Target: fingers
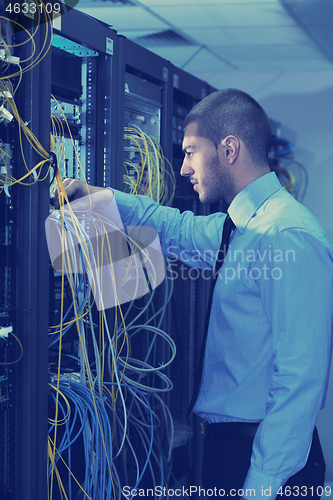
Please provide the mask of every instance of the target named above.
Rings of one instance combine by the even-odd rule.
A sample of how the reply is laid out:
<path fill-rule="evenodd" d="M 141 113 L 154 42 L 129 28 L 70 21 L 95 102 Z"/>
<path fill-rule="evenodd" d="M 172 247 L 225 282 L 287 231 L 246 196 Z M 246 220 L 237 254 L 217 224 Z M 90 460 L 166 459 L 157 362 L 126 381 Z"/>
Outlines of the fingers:
<path fill-rule="evenodd" d="M 72 201 L 84 196 L 88 193 L 86 185 L 81 181 L 77 179 L 67 178 L 63 180 L 63 185 L 65 189 L 69 201 Z M 63 193 L 60 189 L 60 194 L 58 188 L 55 188 L 51 195 L 51 202 L 52 206 L 56 209 L 60 209 L 60 205 L 68 203 L 66 199 L 63 195 Z"/>
<path fill-rule="evenodd" d="M 60 207 L 60 202 L 59 198 L 61 195 L 61 189 L 59 194 L 58 187 L 56 187 L 52 190 L 51 197 L 51 201 L 50 199 L 51 204 L 55 209 L 59 209 Z M 63 180 L 63 184 L 66 190 L 66 186 L 70 183 L 72 179 L 68 178 L 67 178 Z"/>
<path fill-rule="evenodd" d="M 104 208 L 112 201 L 113 195 L 112 191 L 104 188 L 88 185 L 77 179 L 67 178 L 62 182 L 69 202 L 73 211 L 99 210 Z M 51 198 L 51 203 L 54 208 L 58 209 L 62 206 L 67 204 L 67 200 L 64 196 L 62 190 L 58 191 L 58 188 L 55 188 L 52 193 Z"/>
<path fill-rule="evenodd" d="M 56 188 L 54 188 L 51 194 L 50 202 L 52 206 L 56 209 L 59 209 L 60 205 L 59 202 L 59 198 L 58 189 Z"/>

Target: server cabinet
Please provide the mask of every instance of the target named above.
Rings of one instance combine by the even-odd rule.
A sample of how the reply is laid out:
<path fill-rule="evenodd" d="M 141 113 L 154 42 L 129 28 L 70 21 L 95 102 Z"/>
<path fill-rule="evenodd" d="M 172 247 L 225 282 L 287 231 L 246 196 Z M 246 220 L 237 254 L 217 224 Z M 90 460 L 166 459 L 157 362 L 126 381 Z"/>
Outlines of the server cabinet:
<path fill-rule="evenodd" d="M 170 409 L 175 420 L 179 426 L 179 432 L 183 434 L 182 445 L 176 448 L 173 453 L 174 469 L 178 478 L 187 484 L 198 484 L 200 476 L 200 468 L 202 448 L 202 438 L 197 420 L 192 414 L 188 419 L 187 414 L 190 399 L 193 392 L 197 366 L 200 350 L 208 297 L 209 281 L 203 278 L 199 270 L 191 268 L 184 263 L 176 262 L 171 265 L 178 278 L 174 283 L 174 289 L 170 309 L 170 320 L 176 336 L 176 342 L 179 355 L 173 364 L 171 378 L 177 388 L 170 400 Z M 182 70 L 172 65 L 171 74 L 173 90 L 172 95 L 172 162 L 176 179 L 176 190 L 173 205 L 182 211 L 189 210 L 196 215 L 207 215 L 212 212 L 212 207 L 201 203 L 188 178 L 180 176 L 180 171 L 183 160 L 182 144 L 184 133 L 183 123 L 186 116 L 193 107 L 213 90 L 206 83 Z M 177 384 L 177 379 L 183 382 Z"/>
<path fill-rule="evenodd" d="M 14 15 L 10 22 L 2 9 L 0 58 L 1 70 L 1 176 L 0 181 L 1 239 L 0 287 L 1 292 L 0 331 L 0 412 L 1 451 L 0 458 L 0 480 L 1 496 L 4 500 L 61 498 L 60 487 L 52 487 L 50 477 L 52 454 L 48 433 L 48 417 L 54 417 L 51 385 L 54 381 L 53 361 L 49 344 L 49 319 L 57 320 L 59 300 L 59 275 L 50 268 L 45 235 L 45 221 L 49 215 L 50 199 L 50 182 L 57 168 L 62 177 L 70 176 L 87 180 L 91 184 L 110 185 L 115 151 L 111 144 L 112 123 L 115 118 L 112 99 L 113 57 L 116 41 L 115 32 L 108 27 L 73 10 L 56 19 L 54 24 L 57 28 L 53 30 L 51 20 L 44 9 L 44 17 Z M 62 136 L 61 154 L 56 151 L 59 161 L 58 165 L 54 158 L 55 136 Z M 76 346 L 72 341 L 73 351 L 66 354 L 75 356 Z M 60 451 L 52 455 L 60 461 Z M 58 465 L 55 475 L 63 472 Z"/>
<path fill-rule="evenodd" d="M 193 200 L 197 200 L 198 198 L 187 178 L 180 177 L 180 169 L 183 161 L 182 144 L 184 133 L 183 123 L 186 116 L 194 106 L 208 95 L 208 87 L 206 83 L 178 68 L 172 65 L 172 82 L 173 86 L 172 99 L 172 161 L 176 177 L 176 198 L 180 204 L 180 200 L 186 201 Z M 198 213 L 196 209 L 194 213 Z"/>
<path fill-rule="evenodd" d="M 174 348 L 171 340 L 165 341 L 162 332 L 167 280 L 161 289 L 152 290 L 141 298 L 129 301 L 105 312 L 94 311 L 90 323 L 90 303 L 84 307 L 85 296 L 81 298 L 83 308 L 77 321 L 82 321 L 83 335 L 70 328 L 63 339 L 60 377 L 55 377 L 60 341 L 59 335 L 50 341 L 51 390 L 51 416 L 56 393 L 54 387 L 57 381 L 62 393 L 70 400 L 71 413 L 80 413 L 79 404 L 95 408 L 94 413 L 89 410 L 87 421 L 83 424 L 81 415 L 74 421 L 69 419 L 71 431 L 57 430 L 60 445 L 65 449 L 62 456 L 76 478 L 76 485 L 59 459 L 59 453 L 54 454 L 61 480 L 54 485 L 53 494 L 58 499 L 62 488 L 69 494 L 75 494 L 100 495 L 105 489 L 105 498 L 120 497 L 122 488 L 165 486 L 168 480 L 168 459 L 172 424 L 162 395 L 171 387 L 162 370 L 167 358 L 173 357 Z M 136 182 L 136 174 L 140 169 L 149 181 L 135 187 L 153 197 L 164 196 L 150 175 L 162 166 L 154 159 L 164 157 L 158 144 L 167 145 L 167 128 L 164 123 L 167 119 L 168 64 L 157 56 L 148 62 L 149 53 L 140 54 L 140 49 L 121 37 L 114 40 L 114 55 L 107 56 L 108 67 L 102 57 L 106 39 L 99 34 L 109 28 L 72 10 L 54 37 L 52 53 L 52 85 L 53 97 L 51 104 L 53 122 L 68 130 L 64 140 L 64 155 L 58 166 L 62 176 L 85 177 L 89 183 L 121 189 Z M 63 280 L 61 273 L 55 271 L 53 281 L 54 317 L 58 318 L 61 307 Z M 147 154 L 147 169 L 142 163 L 143 148 L 137 147 L 139 135 L 144 144 L 151 144 L 154 155 Z M 67 444 L 73 433 L 78 432 L 80 425 L 83 429 L 75 443 Z M 79 286 L 75 300 L 86 293 L 87 287 Z M 67 310 L 71 309 L 72 298 L 68 296 L 64 303 Z M 55 438 L 55 429 L 51 425 L 50 432 L 51 443 Z M 58 406 L 65 419 L 64 406 Z M 88 37 L 97 32 L 96 41 Z M 94 390 L 87 386 L 94 381 Z M 60 69 L 65 67 L 69 70 L 61 73 Z"/>
<path fill-rule="evenodd" d="M 52 52 L 52 91 L 60 104 L 51 101 L 51 112 L 59 116 L 60 120 L 68 119 L 74 139 L 78 141 L 76 145 L 79 150 L 86 179 L 91 185 L 110 186 L 113 182 L 112 176 L 116 175 L 116 150 L 114 138 L 116 131 L 116 107 L 118 88 L 118 81 L 116 73 L 117 45 L 117 39 L 116 32 L 108 26 L 72 8 L 66 15 L 59 18 L 55 24 Z M 60 167 L 62 175 L 72 177 L 77 177 L 83 180 L 84 175 L 77 170 L 70 159 L 65 156 Z M 66 136 L 69 136 L 69 128 L 65 127 Z"/>
<path fill-rule="evenodd" d="M 64 279 L 61 269 L 50 269 L 50 322 L 49 355 L 50 382 L 49 389 L 49 437 L 50 443 L 49 492 L 54 500 L 61 499 L 65 493 L 69 498 L 94 498 L 102 495 L 109 499 L 118 488 L 116 476 L 113 472 L 112 441 L 110 426 L 112 419 L 111 404 L 106 395 L 106 383 L 110 382 L 109 372 L 104 371 L 105 343 L 105 330 L 114 331 L 115 317 L 113 310 L 98 311 L 91 290 L 91 283 L 87 278 L 89 271 L 83 272 L 83 259 L 78 268 L 78 279 L 75 264 Z M 69 177 L 79 179 L 93 186 L 111 186 L 118 174 L 115 166 L 116 150 L 115 140 L 117 79 L 116 71 L 117 43 L 116 32 L 108 26 L 73 9 L 56 22 L 52 45 L 51 112 L 53 137 L 58 158 L 58 168 L 62 179 Z M 76 228 L 80 233 L 78 248 L 84 248 L 89 242 L 89 227 L 96 224 L 93 213 L 92 219 L 84 214 L 78 216 L 77 221 L 67 214 L 65 218 L 65 226 Z M 59 334 L 55 333 L 59 323 L 63 331 Z M 67 410 L 63 402 L 68 401 Z"/>
<path fill-rule="evenodd" d="M 135 194 L 143 194 L 162 204 L 171 205 L 174 186 L 172 179 L 173 172 L 169 162 L 171 155 L 171 135 L 170 118 L 171 106 L 170 63 L 140 46 L 119 35 L 118 40 L 118 59 L 119 93 L 117 144 L 119 148 L 118 164 L 119 170 L 118 189 Z M 170 281 L 166 279 L 154 290 L 153 297 L 149 294 L 132 304 L 128 304 L 125 308 L 129 324 L 137 325 L 135 318 L 140 310 L 147 310 L 147 315 L 141 319 L 136 335 L 130 335 L 133 356 L 139 363 L 144 361 L 155 367 L 157 362 L 162 365 L 170 358 L 169 343 L 172 339 L 164 342 L 170 332 L 166 329 L 167 303 L 170 298 Z M 172 445 L 173 427 L 167 406 L 168 396 L 171 386 L 168 378 L 170 367 L 164 369 L 161 373 L 168 386 L 163 391 L 157 372 L 153 372 L 147 379 L 146 394 L 156 416 L 158 424 L 154 435 L 153 452 L 149 464 L 150 474 L 148 470 L 140 484 L 149 488 L 156 486 L 170 486 L 171 477 L 170 458 L 170 449 Z M 151 335 L 150 329 L 154 324 L 162 334 L 162 337 Z M 138 455 L 139 461 L 143 461 L 147 453 L 143 448 Z M 154 183 L 154 189 L 149 187 Z M 143 340 L 138 344 L 138 338 Z"/>
<path fill-rule="evenodd" d="M 122 166 L 125 158 L 131 156 L 123 149 L 129 145 L 124 136 L 124 129 L 130 125 L 136 125 L 144 132 L 155 137 L 160 144 L 165 157 L 170 159 L 170 97 L 171 93 L 170 76 L 170 63 L 122 36 L 118 36 L 118 81 L 119 81 L 117 143 L 119 147 L 118 166 Z M 125 172 L 123 166 L 123 171 L 119 170 L 120 176 L 118 186 L 124 189 L 123 178 Z"/>
<path fill-rule="evenodd" d="M 1 27 L 1 125 L 1 191 L 0 195 L 1 225 L 1 324 L 0 334 L 1 352 L 1 414 L 0 418 L 1 436 L 1 466 L 0 479 L 1 497 L 7 500 L 30 499 L 45 499 L 47 495 L 47 392 L 48 373 L 47 356 L 48 317 L 45 313 L 48 309 L 48 257 L 44 233 L 44 222 L 48 212 L 49 200 L 49 183 L 47 177 L 50 146 L 50 126 L 49 99 L 51 87 L 51 66 L 49 48 L 51 37 L 50 23 L 41 21 L 37 31 L 31 19 L 18 15 L 8 20 L 6 12 L 2 10 Z"/>

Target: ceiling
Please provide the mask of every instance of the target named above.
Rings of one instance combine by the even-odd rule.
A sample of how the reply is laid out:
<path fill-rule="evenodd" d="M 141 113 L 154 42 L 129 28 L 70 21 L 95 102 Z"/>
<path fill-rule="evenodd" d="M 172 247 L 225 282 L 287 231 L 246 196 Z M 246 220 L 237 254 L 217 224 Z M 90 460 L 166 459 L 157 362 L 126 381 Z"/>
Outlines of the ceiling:
<path fill-rule="evenodd" d="M 112 26 L 117 32 L 156 53 L 176 65 L 201 78 L 205 75 L 230 72 L 311 71 L 320 71 L 333 70 L 333 0 L 79 0 L 76 8 Z"/>

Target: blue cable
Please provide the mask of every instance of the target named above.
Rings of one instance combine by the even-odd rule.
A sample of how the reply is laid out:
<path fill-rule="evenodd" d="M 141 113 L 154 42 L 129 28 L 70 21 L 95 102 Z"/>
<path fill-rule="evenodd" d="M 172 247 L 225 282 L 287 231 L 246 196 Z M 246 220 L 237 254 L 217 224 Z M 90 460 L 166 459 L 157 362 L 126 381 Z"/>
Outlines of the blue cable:
<path fill-rule="evenodd" d="M 72 383 L 76 390 L 86 402 L 92 418 L 93 425 L 92 426 L 92 432 L 91 441 L 96 443 L 96 450 L 100 450 L 100 462 L 103 473 L 100 472 L 98 465 L 98 460 L 94 460 L 95 465 L 92 471 L 90 467 L 88 467 L 89 461 L 89 453 L 86 453 L 86 471 L 88 474 L 86 477 L 87 484 L 89 484 L 89 473 L 91 478 L 92 483 L 97 481 L 98 477 L 98 473 L 100 473 L 100 477 L 101 487 L 99 488 L 101 500 L 106 500 L 104 496 L 105 487 L 106 467 L 106 459 L 109 455 L 109 463 L 112 464 L 112 452 L 111 429 L 108 415 L 106 413 L 101 403 L 98 395 L 95 395 L 95 399 L 97 404 L 98 417 L 102 427 L 102 432 L 105 437 L 108 435 L 110 439 L 108 443 L 105 439 L 105 443 L 107 456 L 106 456 L 104 448 L 103 441 L 99 432 L 99 427 L 96 415 L 95 414 L 95 407 L 92 400 L 90 390 L 80 384 Z M 90 486 L 86 490 L 89 495 Z M 96 490 L 97 488 L 97 482 L 96 484 Z"/>
<path fill-rule="evenodd" d="M 113 497 L 112 478 L 108 478 L 107 459 L 112 468 L 116 481 L 119 499 L 121 495 L 119 478 L 113 462 L 112 436 L 109 411 L 114 411 L 112 401 L 108 392 L 104 390 L 103 395 L 106 399 L 107 410 L 98 395 L 94 393 L 96 408 L 89 388 L 79 383 L 71 381 L 59 385 L 63 393 L 73 405 L 74 414 L 66 424 L 66 428 L 59 449 L 59 453 L 67 449 L 69 464 L 71 463 L 71 446 L 81 434 L 82 435 L 85 461 L 85 491 L 90 497 L 101 500 L 109 500 Z M 154 426 L 152 409 L 147 398 L 143 392 L 138 389 L 122 382 L 121 387 L 128 388 L 140 395 L 147 405 L 150 421 L 150 440 L 148 433 L 142 429 L 142 440 L 144 437 L 144 444 L 146 451 L 149 439 L 149 447 L 146 459 L 141 472 L 134 487 L 135 490 L 141 482 L 152 456 L 154 439 Z M 79 292 L 82 286 L 84 276 L 83 272 L 73 301 L 64 317 L 66 318 L 74 306 L 74 300 L 77 300 Z M 121 453 L 125 479 L 128 485 L 128 475 L 125 462 L 124 448 Z M 160 454 L 161 484 L 164 485 L 164 473 L 162 457 Z M 78 432 L 72 437 L 78 417 L 81 424 Z M 88 297 L 89 288 L 78 312 L 80 314 Z M 80 257 L 85 271 L 82 249 L 80 245 Z M 59 336 L 51 342 L 50 346 L 54 345 L 59 341 Z M 62 415 L 66 415 L 63 405 L 59 403 L 61 407 L 60 411 Z M 105 385 L 112 385 L 119 386 L 116 382 L 106 382 Z M 116 369 L 119 374 L 120 367 L 118 358 Z M 63 335 L 70 329 L 71 324 L 63 331 Z M 68 488 L 72 491 L 71 484 L 71 475 Z M 69 230 L 73 232 L 71 225 L 67 224 Z M 105 449 L 103 442 L 102 435 L 105 439 Z M 143 410 L 139 412 L 143 418 Z M 54 426 L 50 426 L 51 433 Z M 118 415 L 116 421 L 120 421 Z M 88 420 L 90 426 L 86 425 Z M 129 500 L 133 499 L 132 495 Z"/>
<path fill-rule="evenodd" d="M 81 316 L 80 315 L 85 305 L 90 292 L 90 290 L 88 289 L 86 294 L 82 302 L 82 303 L 77 311 L 77 316 Z M 60 336 L 60 334 L 56 336 L 56 337 L 49 345 L 49 347 L 51 347 L 56 344 L 59 340 Z M 62 337 L 66 334 L 73 325 L 71 324 L 70 323 L 62 332 Z M 71 321 L 72 321 L 76 318 L 72 316 Z"/>
<path fill-rule="evenodd" d="M 146 470 L 152 453 L 153 441 L 154 430 L 153 417 L 152 410 L 148 400 L 144 394 L 139 390 L 126 384 L 121 383 L 120 386 L 123 387 L 129 388 L 133 390 L 139 394 L 143 398 L 146 403 L 148 407 L 150 416 L 151 432 L 149 449 L 147 458 L 146 459 L 143 469 L 134 488 L 135 489 L 137 489 L 138 485 L 139 485 Z M 106 386 L 107 385 L 114 385 L 118 386 L 118 384 L 114 382 L 104 382 Z M 128 500 L 132 500 L 133 496 L 129 497 L 128 496 Z"/>
<path fill-rule="evenodd" d="M 80 250 L 80 254 L 83 267 L 83 272 L 82 272 L 79 284 L 75 294 L 74 300 L 77 300 L 78 295 L 80 291 L 83 281 L 84 277 L 85 267 L 82 251 L 81 245 L 79 243 Z M 72 302 L 69 308 L 63 318 L 63 322 L 66 319 L 69 313 L 74 306 L 74 302 L 72 299 Z M 59 340 L 60 334 L 56 336 L 56 337 L 53 341 L 49 343 L 49 347 L 51 347 L 56 344 Z M 70 329 L 72 325 L 70 325 L 62 332 L 62 336 L 64 336 L 66 332 Z M 83 304 L 85 304 L 90 290 L 88 289 L 86 295 L 83 301 Z M 82 310 L 83 308 L 82 305 L 78 312 L 79 314 Z M 76 318 L 72 317 L 71 321 Z"/>
<path fill-rule="evenodd" d="M 110 480 L 106 486 L 107 468 L 107 455 L 109 458 L 109 463 L 112 464 L 112 452 L 111 429 L 109 417 L 100 400 L 99 396 L 95 395 L 96 405 L 99 419 L 104 437 L 109 439 L 105 439 L 106 456 L 101 436 L 90 389 L 76 382 L 71 381 L 65 384 L 60 384 L 60 389 L 66 398 L 72 402 L 75 409 L 74 416 L 71 415 L 72 423 L 66 422 L 67 429 L 58 449 L 60 453 L 69 448 L 79 436 L 83 432 L 84 450 L 86 463 L 85 484 L 85 491 L 91 497 L 96 498 L 95 494 L 99 490 L 99 495 L 100 500 L 110 500 L 111 489 Z M 126 384 L 119 384 L 123 387 L 128 388 L 140 395 L 147 405 L 149 411 L 150 421 L 150 437 L 149 450 L 143 467 L 134 489 L 138 487 L 146 471 L 152 454 L 154 430 L 153 417 L 151 406 L 147 398 L 143 392 Z M 87 418 L 86 411 L 87 409 L 91 419 L 91 436 L 88 437 L 85 431 Z M 70 438 L 77 418 L 80 418 L 81 424 L 80 428 L 75 437 Z M 59 402 L 59 409 L 64 417 L 67 413 L 61 402 Z M 91 450 L 96 450 L 96 453 L 100 452 L 100 460 L 95 460 Z M 161 462 L 161 483 L 164 484 L 163 464 Z M 110 398 L 109 393 L 105 391 L 105 395 L 109 401 L 112 409 L 112 402 Z M 118 386 L 116 382 L 106 382 L 105 385 L 111 385 Z M 51 392 L 54 401 L 56 401 L 55 394 Z M 48 431 L 51 433 L 54 426 L 53 424 Z M 60 459 L 57 455 L 56 460 Z"/>
<path fill-rule="evenodd" d="M 272 145 L 282 146 L 284 148 L 282 149 L 277 149 L 274 153 L 274 157 L 285 157 L 293 154 L 295 150 L 295 144 L 290 141 L 289 140 L 274 136 L 272 143 Z"/>
<path fill-rule="evenodd" d="M 296 163 L 300 166 L 304 174 L 305 178 L 305 185 L 303 189 L 303 192 L 301 196 L 300 201 L 302 203 L 306 194 L 308 188 L 309 180 L 308 172 L 307 171 L 303 164 L 300 163 L 300 162 Z"/>
<path fill-rule="evenodd" d="M 161 488 L 163 488 L 164 484 L 164 471 L 163 460 L 161 455 L 159 455 L 160 461 L 161 480 Z"/>

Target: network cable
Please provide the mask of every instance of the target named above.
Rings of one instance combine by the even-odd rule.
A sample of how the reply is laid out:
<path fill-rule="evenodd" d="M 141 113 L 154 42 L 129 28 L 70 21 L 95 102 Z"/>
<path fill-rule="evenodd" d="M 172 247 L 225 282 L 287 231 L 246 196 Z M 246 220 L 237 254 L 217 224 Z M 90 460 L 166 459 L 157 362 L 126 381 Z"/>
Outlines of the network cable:
<path fill-rule="evenodd" d="M 122 432 L 118 443 L 116 451 L 113 456 L 112 469 L 113 477 L 115 472 L 114 462 L 118 462 L 120 457 L 124 460 L 124 453 L 125 447 L 131 449 L 135 453 L 133 446 L 129 440 L 128 433 L 133 425 L 140 438 L 142 444 L 140 448 L 145 450 L 147 465 L 144 469 L 143 475 L 149 472 L 154 482 L 154 469 L 150 461 L 160 464 L 160 454 L 154 451 L 150 452 L 150 448 L 147 444 L 147 433 L 152 431 L 147 423 L 147 432 L 142 425 L 142 413 L 134 391 L 140 391 L 146 394 L 151 393 L 155 399 L 158 392 L 163 392 L 171 389 L 172 385 L 166 376 L 162 373 L 164 369 L 172 360 L 175 354 L 175 347 L 173 341 L 159 328 L 152 325 L 131 321 L 130 335 L 127 326 L 122 318 L 122 327 L 117 327 L 113 337 L 110 334 L 107 321 L 103 322 L 106 335 L 102 348 L 102 353 L 100 357 L 96 339 L 93 342 L 95 353 L 95 361 L 89 365 L 94 367 L 94 373 L 86 368 L 80 373 L 80 382 L 91 379 L 90 386 L 98 388 L 98 395 L 95 399 L 95 403 L 102 401 L 101 396 L 101 387 L 108 383 L 107 381 L 101 384 L 101 379 L 111 375 L 112 387 L 108 403 L 112 409 L 112 420 L 119 427 L 119 421 L 123 422 L 121 428 Z M 128 345 L 128 336 L 136 335 L 143 329 L 153 332 L 152 345 L 156 342 L 158 337 L 162 337 L 171 347 L 171 356 L 169 361 L 154 367 L 148 361 L 152 348 L 148 349 L 145 361 L 135 360 L 129 356 L 128 348 L 122 355 L 122 348 Z M 96 267 L 95 256 L 83 228 L 78 231 L 78 223 L 75 219 L 74 214 L 63 212 L 64 220 L 61 224 L 60 218 L 56 219 L 60 226 L 68 228 L 65 232 L 66 237 L 72 238 L 74 234 L 88 241 L 80 240 L 86 251 L 87 266 Z M 143 376 L 152 372 L 156 373 L 157 379 L 162 381 L 166 385 L 163 387 L 152 387 L 140 382 Z M 74 259 L 78 257 L 75 252 L 68 252 L 67 263 L 62 266 L 67 273 L 71 267 L 77 270 L 77 264 Z M 110 221 L 98 220 L 92 220 L 89 212 L 84 215 L 85 223 L 95 224 L 95 228 L 99 229 L 105 224 L 113 225 Z M 130 388 L 133 399 L 131 404 L 126 403 L 122 391 L 121 387 L 126 387 L 129 396 Z M 100 371 L 102 357 L 108 359 L 107 366 L 107 374 Z M 119 492 L 119 486 L 122 480 L 118 475 L 112 487 Z M 78 333 L 81 338 L 81 349 L 86 349 L 86 344 L 82 340 L 84 336 L 79 327 Z M 78 299 L 77 289 L 72 289 L 73 303 Z M 86 363 L 82 359 L 88 359 L 87 351 L 81 360 L 81 367 Z M 100 247 L 102 255 L 108 246 L 104 241 L 104 248 Z M 78 303 L 76 309 L 78 314 L 82 313 Z M 93 333 L 94 328 L 92 318 L 90 332 Z M 165 409 L 163 419 L 170 416 Z M 157 422 L 162 418 L 155 414 L 154 418 Z M 77 287 L 82 286 L 81 279 L 77 281 Z M 137 313 L 140 318 L 144 314 L 144 310 Z M 65 247 L 73 246 L 73 239 Z M 138 410 L 140 416 L 139 421 L 135 415 Z M 87 487 L 87 494 L 90 495 L 92 490 Z M 138 477 L 141 481 L 143 476 L 141 471 Z M 121 402 L 120 407 L 117 402 L 119 395 Z M 106 486 L 106 490 L 111 491 L 110 486 Z M 55 464 L 54 456 L 50 463 Z M 165 297 L 170 296 L 169 290 Z M 156 312 L 156 318 L 160 312 Z M 166 455 L 171 454 L 167 450 Z M 117 345 L 121 346 L 118 351 Z"/>
<path fill-rule="evenodd" d="M 295 156 L 295 145 L 290 141 L 281 137 L 273 136 L 273 137 L 269 159 L 269 163 L 272 170 L 276 172 L 283 186 L 294 196 L 296 200 L 303 201 L 307 191 L 309 179 L 307 171 L 305 167 Z"/>
<path fill-rule="evenodd" d="M 124 177 L 125 183 L 129 188 L 129 192 L 133 194 L 144 194 L 148 196 L 161 204 L 170 205 L 174 196 L 175 188 L 175 178 L 173 170 L 167 159 L 164 156 L 160 145 L 154 137 L 147 134 L 137 126 L 133 124 L 125 128 L 124 139 L 130 141 L 130 145 L 125 147 L 125 152 L 134 154 L 139 154 L 140 162 L 128 159 L 123 161 L 126 172 Z M 168 193 L 168 178 L 170 179 L 172 190 L 170 196 Z"/>

